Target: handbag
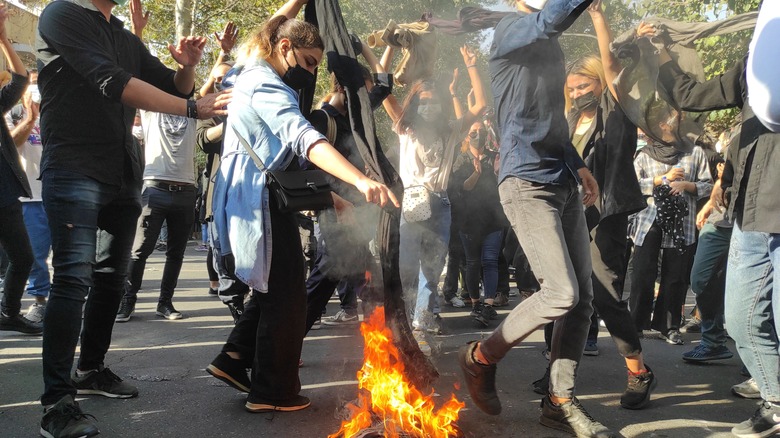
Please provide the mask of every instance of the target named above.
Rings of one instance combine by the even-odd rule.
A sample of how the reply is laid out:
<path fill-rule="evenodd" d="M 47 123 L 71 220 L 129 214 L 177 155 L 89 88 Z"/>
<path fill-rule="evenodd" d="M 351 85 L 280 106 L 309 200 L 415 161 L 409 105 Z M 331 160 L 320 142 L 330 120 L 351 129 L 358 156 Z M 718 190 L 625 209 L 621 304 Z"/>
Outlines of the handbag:
<path fill-rule="evenodd" d="M 322 210 L 333 206 L 333 200 L 331 194 L 332 189 L 328 180 L 326 172 L 318 170 L 274 171 L 267 169 L 261 160 L 243 137 L 239 133 L 233 126 L 234 131 L 242 145 L 247 151 L 257 167 L 266 174 L 267 186 L 270 192 L 274 197 L 281 212 L 290 213 L 311 210 Z"/>
<path fill-rule="evenodd" d="M 404 190 L 402 209 L 404 219 L 408 222 L 417 222 L 424 221 L 430 218 L 432 214 L 431 205 L 430 193 L 428 189 L 421 185 L 407 187 Z"/>

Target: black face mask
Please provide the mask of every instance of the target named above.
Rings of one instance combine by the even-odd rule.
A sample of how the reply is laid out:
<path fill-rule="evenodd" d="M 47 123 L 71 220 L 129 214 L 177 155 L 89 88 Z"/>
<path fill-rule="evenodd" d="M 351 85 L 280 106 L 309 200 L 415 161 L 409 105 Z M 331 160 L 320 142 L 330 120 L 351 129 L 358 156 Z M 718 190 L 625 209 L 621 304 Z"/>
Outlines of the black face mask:
<path fill-rule="evenodd" d="M 296 66 L 291 66 L 285 56 L 284 58 L 288 68 L 287 70 L 281 78 L 283 82 L 296 91 L 312 87 L 314 86 L 316 79 L 314 75 L 299 64 L 294 49 L 292 49 L 296 62 Z"/>
<path fill-rule="evenodd" d="M 481 131 L 473 131 L 469 133 L 469 140 L 471 146 L 478 148 L 481 152 L 485 147 L 486 139 L 486 135 Z"/>
<path fill-rule="evenodd" d="M 597 98 L 592 91 L 589 92 L 574 99 L 572 103 L 572 107 L 574 110 L 579 112 L 593 110 L 597 106 L 599 102 Z"/>

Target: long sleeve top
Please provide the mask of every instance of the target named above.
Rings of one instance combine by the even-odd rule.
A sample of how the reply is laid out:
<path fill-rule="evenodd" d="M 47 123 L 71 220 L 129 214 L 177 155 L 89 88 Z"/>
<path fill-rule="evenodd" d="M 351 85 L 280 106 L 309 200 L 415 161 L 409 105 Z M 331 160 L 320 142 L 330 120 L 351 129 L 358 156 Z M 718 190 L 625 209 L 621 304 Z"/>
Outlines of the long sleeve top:
<path fill-rule="evenodd" d="M 701 83 L 682 72 L 674 62 L 665 63 L 659 70 L 659 82 L 682 109 L 689 111 L 705 111 L 736 107 L 742 108 L 742 120 L 740 134 L 729 146 L 729 156 L 724 173 L 724 186 L 730 186 L 729 216 L 737 222 L 742 230 L 772 233 L 780 233 L 780 196 L 776 196 L 780 183 L 780 134 L 772 132 L 763 125 L 755 115 L 747 100 L 746 63 L 744 59 L 723 74 Z"/>
<path fill-rule="evenodd" d="M 259 292 L 267 292 L 272 250 L 269 194 L 266 188 L 266 174 L 258 168 L 239 140 L 238 134 L 249 144 L 268 170 L 285 170 L 295 156 L 306 157 L 310 147 L 324 138 L 301 114 L 296 93 L 284 83 L 272 67 L 263 60 L 255 60 L 233 70 L 229 74 L 236 75 L 232 101 L 228 107 L 229 114 L 224 133 L 224 146 L 222 159 L 216 179 L 213 200 L 214 220 L 217 235 L 212 237 L 216 246 L 222 255 L 233 254 L 235 261 L 235 274 L 242 281 Z"/>
<path fill-rule="evenodd" d="M 707 197 L 711 193 L 713 182 L 709 170 L 706 156 L 700 147 L 695 147 L 692 152 L 681 155 L 677 164 L 683 168 L 687 181 L 692 181 L 696 185 L 697 193 L 693 194 L 686 191 L 681 194 L 687 203 L 689 212 L 684 224 L 685 246 L 692 245 L 696 240 L 696 200 Z M 654 177 L 669 172 L 673 166 L 656 161 L 647 154 L 640 152 L 634 162 L 635 173 L 641 190 L 646 199 L 647 207 L 633 216 L 632 237 L 635 245 L 640 246 L 644 245 L 644 239 L 656 219 L 657 211 L 653 196 L 654 182 Z M 672 236 L 664 233 L 661 248 L 673 248 L 674 244 Z"/>
<path fill-rule="evenodd" d="M 41 93 L 41 132 L 44 148 L 40 172 L 54 168 L 82 174 L 107 184 L 120 185 L 126 170 L 132 173 L 134 179 L 141 180 L 144 162 L 140 149 L 134 145 L 131 131 L 136 110 L 121 103 L 121 97 L 127 84 L 134 76 L 168 93 L 181 97 L 189 97 L 177 90 L 174 81 L 175 72 L 164 65 L 148 51 L 142 42 L 125 28 L 123 22 L 112 15 L 109 20 L 88 0 L 57 0 L 50 3 L 40 15 L 36 45 L 39 75 L 38 81 Z"/>
<path fill-rule="evenodd" d="M 21 196 L 28 198 L 32 197 L 31 189 L 20 161 L 18 151 L 7 124 L 0 121 L 0 207 L 4 207 L 16 201 Z M 12 78 L 10 83 L 0 89 L 0 114 L 4 114 L 13 108 L 23 94 L 28 82 L 28 77 L 12 73 Z"/>
<path fill-rule="evenodd" d="M 499 183 L 510 176 L 544 184 L 563 184 L 572 175 L 578 180 L 577 170 L 586 166 L 569 139 L 569 130 L 564 111 L 565 58 L 557 39 L 590 4 L 592 0 L 551 0 L 543 10 L 532 14 L 518 13 L 507 16 L 498 24 L 490 50 L 489 68 L 501 141 Z"/>

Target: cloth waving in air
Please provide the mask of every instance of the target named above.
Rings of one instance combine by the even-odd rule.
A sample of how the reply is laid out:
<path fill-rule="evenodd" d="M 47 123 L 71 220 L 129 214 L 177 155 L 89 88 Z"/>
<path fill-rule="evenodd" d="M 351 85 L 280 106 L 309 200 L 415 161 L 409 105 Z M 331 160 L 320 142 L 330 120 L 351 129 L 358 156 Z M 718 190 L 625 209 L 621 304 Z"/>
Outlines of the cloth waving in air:
<path fill-rule="evenodd" d="M 394 71 L 394 80 L 396 84 L 403 85 L 410 84 L 418 80 L 432 78 L 434 71 L 434 64 L 436 60 L 437 42 L 436 36 L 431 25 L 424 21 L 402 24 L 398 24 L 391 19 L 385 29 L 372 32 L 366 40 L 370 48 L 389 46 L 402 49 L 402 55 Z"/>

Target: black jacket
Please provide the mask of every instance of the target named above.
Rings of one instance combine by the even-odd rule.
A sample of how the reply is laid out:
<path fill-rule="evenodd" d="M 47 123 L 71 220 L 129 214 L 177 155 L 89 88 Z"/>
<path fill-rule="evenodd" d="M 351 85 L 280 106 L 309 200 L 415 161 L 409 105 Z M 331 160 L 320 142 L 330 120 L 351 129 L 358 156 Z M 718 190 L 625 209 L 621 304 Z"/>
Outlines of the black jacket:
<path fill-rule="evenodd" d="M 724 186 L 729 187 L 729 216 L 735 218 L 742 230 L 772 233 L 780 233 L 780 198 L 777 194 L 777 189 L 780 185 L 780 134 L 770 132 L 755 116 L 749 105 L 745 72 L 746 57 L 725 73 L 700 84 L 682 72 L 673 61 L 662 66 L 659 72 L 659 81 L 681 108 L 690 111 L 706 111 L 737 107 L 742 108 L 741 132 L 729 148 L 728 171 L 724 173 Z"/>
<path fill-rule="evenodd" d="M 600 192 L 600 199 L 596 204 L 602 219 L 616 214 L 631 214 L 646 208 L 646 202 L 641 192 L 634 169 L 633 160 L 637 143 L 637 128 L 627 117 L 608 89 L 603 91 L 596 119 L 587 135 L 590 139 L 584 150 L 584 161 L 598 183 Z M 580 113 L 573 110 L 568 117 L 570 138 L 574 132 Z"/>
<path fill-rule="evenodd" d="M 23 197 L 32 198 L 32 192 L 25 173 L 21 165 L 17 148 L 9 129 L 4 122 L 0 124 L 0 148 L 2 151 L 3 158 L 9 165 L 20 185 L 23 190 Z M 29 77 L 19 75 L 12 73 L 12 78 L 10 83 L 0 89 L 0 113 L 4 114 L 13 108 L 18 102 L 24 92 L 29 81 Z M 7 188 L 0 188 L 1 191 Z"/>

